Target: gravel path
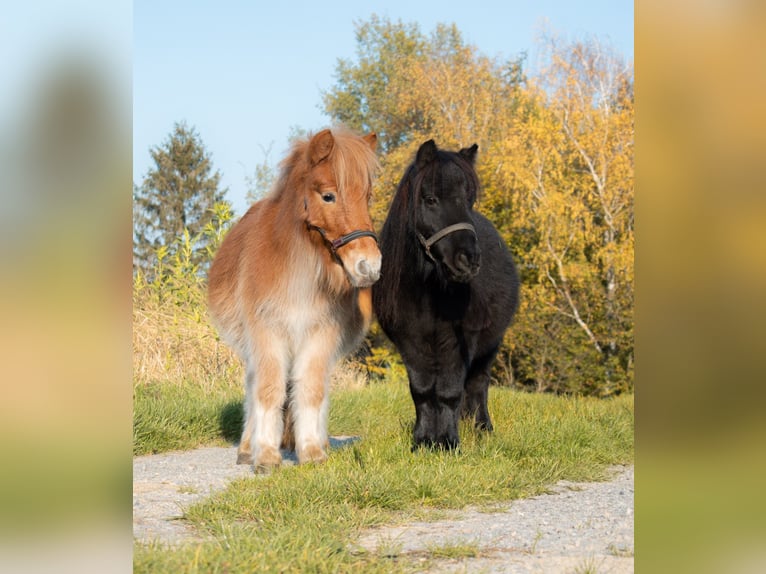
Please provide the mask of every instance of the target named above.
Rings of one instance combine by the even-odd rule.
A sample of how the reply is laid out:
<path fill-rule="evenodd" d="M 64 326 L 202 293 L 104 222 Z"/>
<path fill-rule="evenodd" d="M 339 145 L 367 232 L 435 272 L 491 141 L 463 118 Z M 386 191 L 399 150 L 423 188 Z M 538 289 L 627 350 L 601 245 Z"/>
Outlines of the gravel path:
<path fill-rule="evenodd" d="M 179 452 L 133 457 L 133 538 L 141 542 L 158 541 L 173 544 L 198 538 L 195 530 L 181 519 L 185 508 L 218 490 L 223 490 L 232 479 L 253 475 L 252 467 L 247 465 L 236 465 L 237 447 L 211 447 Z"/>
<path fill-rule="evenodd" d="M 223 489 L 235 478 L 255 476 L 251 465 L 236 465 L 237 447 L 212 447 L 153 455 L 133 457 L 133 539 L 143 542 L 158 541 L 169 544 L 200 539 L 195 530 L 182 520 L 184 509 L 215 492 Z M 358 437 L 330 437 L 330 448 L 338 448 L 355 441 Z M 283 463 L 287 465 L 294 464 L 298 461 L 293 452 L 282 451 Z"/>
<path fill-rule="evenodd" d="M 448 519 L 426 523 L 411 523 L 404 526 L 379 528 L 369 531 L 357 541 L 358 545 L 368 550 L 393 554 L 425 562 L 428 556 L 434 572 L 543 573 L 597 572 L 601 573 L 633 573 L 633 515 L 634 471 L 631 467 L 614 467 L 613 479 L 599 483 L 574 483 L 563 481 L 552 487 L 551 493 L 502 505 L 491 513 L 470 509 L 452 514 Z M 181 519 L 185 507 L 226 486 L 233 478 L 253 476 L 251 467 L 235 465 L 237 447 L 223 447 L 137 457 L 133 461 L 133 522 L 134 538 L 142 543 L 154 540 L 169 544 L 200 539 L 198 534 Z M 444 555 L 451 546 L 473 557 L 431 559 L 434 549 Z M 338 447 L 355 439 L 349 437 L 331 438 L 331 446 Z"/>
<path fill-rule="evenodd" d="M 446 520 L 377 529 L 363 536 L 358 542 L 364 549 L 393 553 L 400 556 L 409 554 L 416 559 L 437 550 L 444 554 L 449 547 L 469 549 L 476 557 L 439 560 L 434 572 L 543 573 L 574 572 L 633 573 L 633 518 L 634 472 L 632 467 L 614 467 L 614 475 L 610 481 L 598 483 L 576 483 L 561 481 L 551 489 L 551 493 L 502 505 L 493 512 L 470 510 L 455 513 Z"/>

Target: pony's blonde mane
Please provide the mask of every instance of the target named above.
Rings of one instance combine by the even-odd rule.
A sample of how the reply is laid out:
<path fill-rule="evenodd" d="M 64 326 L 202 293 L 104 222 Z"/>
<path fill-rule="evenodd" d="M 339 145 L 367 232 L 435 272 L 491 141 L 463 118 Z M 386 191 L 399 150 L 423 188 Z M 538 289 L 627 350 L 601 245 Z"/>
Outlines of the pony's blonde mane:
<path fill-rule="evenodd" d="M 373 149 L 360 137 L 344 127 L 336 126 L 331 129 L 334 140 L 334 144 L 330 159 L 336 176 L 339 194 L 365 193 L 367 202 L 371 198 L 374 176 L 379 168 L 379 163 Z M 285 159 L 279 164 L 280 170 L 279 176 L 267 197 L 275 198 L 298 192 L 301 188 L 299 180 L 310 168 L 307 150 L 313 133 L 294 141 Z M 350 202 L 357 198 L 349 197 Z"/>
<path fill-rule="evenodd" d="M 333 156 L 333 166 L 336 174 L 339 191 L 342 194 L 357 191 L 365 194 L 364 200 L 369 201 L 372 195 L 373 178 L 380 165 L 374 151 L 366 142 L 343 128 L 334 128 L 332 132 L 335 138 L 335 146 Z"/>

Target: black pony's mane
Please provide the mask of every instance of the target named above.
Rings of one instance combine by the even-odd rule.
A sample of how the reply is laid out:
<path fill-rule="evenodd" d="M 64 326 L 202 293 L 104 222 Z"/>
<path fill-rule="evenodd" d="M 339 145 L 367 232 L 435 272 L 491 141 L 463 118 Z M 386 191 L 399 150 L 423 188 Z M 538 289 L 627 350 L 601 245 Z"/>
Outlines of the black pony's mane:
<path fill-rule="evenodd" d="M 380 278 L 373 288 L 373 296 L 378 317 L 388 323 L 397 323 L 398 313 L 395 301 L 399 294 L 403 272 L 417 273 L 421 270 L 412 268 L 412 261 L 419 261 L 419 268 L 427 263 L 416 237 L 415 226 L 421 195 L 422 184 L 426 177 L 436 178 L 440 168 L 448 162 L 454 162 L 464 173 L 468 181 L 468 202 L 472 207 L 479 193 L 479 180 L 473 165 L 458 152 L 437 150 L 435 159 L 419 169 L 414 160 L 408 167 L 398 186 L 390 207 L 388 216 L 380 233 L 380 247 L 383 254 Z"/>

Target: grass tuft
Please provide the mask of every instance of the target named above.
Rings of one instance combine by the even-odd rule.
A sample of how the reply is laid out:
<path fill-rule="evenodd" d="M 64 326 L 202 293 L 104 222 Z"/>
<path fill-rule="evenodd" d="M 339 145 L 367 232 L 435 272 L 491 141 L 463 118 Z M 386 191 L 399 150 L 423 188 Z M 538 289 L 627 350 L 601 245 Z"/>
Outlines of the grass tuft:
<path fill-rule="evenodd" d="M 426 549 L 431 558 L 449 559 L 472 558 L 478 557 L 480 554 L 480 550 L 477 543 L 462 543 L 448 544 L 437 546 L 431 546 Z"/>
<path fill-rule="evenodd" d="M 238 439 L 242 423 L 242 393 L 240 388 L 220 383 L 214 391 L 208 387 L 191 383 L 179 384 L 148 383 L 134 386 L 133 456 L 176 450 L 188 449 L 206 445 L 226 445 Z"/>

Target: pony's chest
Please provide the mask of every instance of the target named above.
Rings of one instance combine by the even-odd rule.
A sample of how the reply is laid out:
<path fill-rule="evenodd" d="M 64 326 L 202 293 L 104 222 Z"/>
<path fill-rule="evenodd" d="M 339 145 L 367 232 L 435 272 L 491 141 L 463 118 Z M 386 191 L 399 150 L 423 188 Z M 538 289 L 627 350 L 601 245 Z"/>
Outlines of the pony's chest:
<path fill-rule="evenodd" d="M 440 370 L 445 368 L 449 369 L 453 363 L 460 363 L 464 360 L 465 346 L 465 340 L 460 333 L 459 325 L 434 320 L 428 317 L 419 316 L 411 318 L 408 329 L 404 331 L 399 331 L 394 337 L 396 345 L 406 363 L 420 370 Z"/>
<path fill-rule="evenodd" d="M 430 292 L 423 290 L 418 293 L 411 292 L 400 299 L 403 303 L 400 316 L 405 318 L 405 324 L 392 335 L 398 340 L 397 344 L 405 355 L 409 356 L 411 360 L 418 360 L 430 363 L 447 361 L 451 357 L 462 357 L 468 348 L 473 347 L 472 343 L 477 334 L 471 328 L 470 313 L 470 299 L 465 292 L 458 293 Z"/>
<path fill-rule="evenodd" d="M 432 301 L 421 300 L 418 305 L 413 306 L 411 312 L 404 314 L 407 327 L 397 330 L 396 337 L 400 339 L 401 343 L 408 347 L 415 353 L 422 356 L 439 356 L 453 351 L 458 346 L 458 339 L 462 337 L 462 331 L 461 322 L 447 317 L 439 311 Z"/>
<path fill-rule="evenodd" d="M 264 303 L 261 312 L 261 317 L 272 332 L 279 335 L 289 342 L 292 347 L 299 348 L 315 337 L 339 337 L 343 334 L 360 328 L 357 324 L 353 298 L 347 294 L 339 294 L 333 295 L 306 285 L 286 286 Z"/>
<path fill-rule="evenodd" d="M 453 324 L 464 324 L 467 320 L 469 324 L 472 312 L 471 305 L 471 291 L 469 287 L 461 285 L 457 289 L 443 290 L 423 285 L 415 289 L 410 289 L 408 293 L 401 298 L 405 311 L 402 316 L 416 318 L 423 328 L 436 332 L 440 332 L 444 330 L 450 331 Z"/>
<path fill-rule="evenodd" d="M 315 291 L 285 288 L 262 305 L 262 317 L 267 318 L 269 322 L 286 330 L 299 331 L 305 331 L 318 324 L 329 322 L 333 315 L 331 301 L 321 293 Z"/>

